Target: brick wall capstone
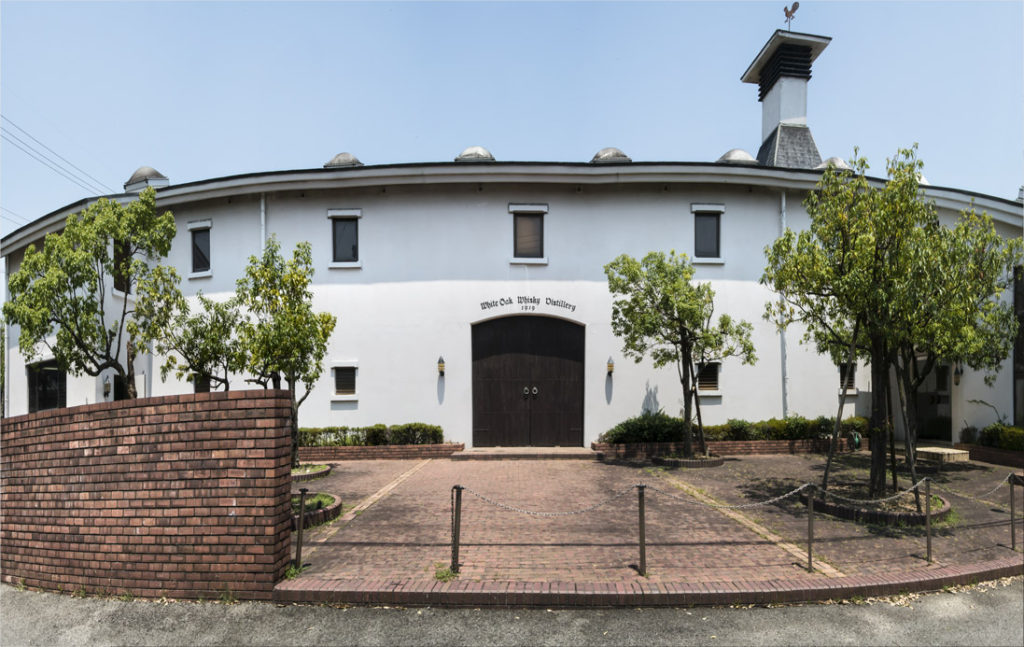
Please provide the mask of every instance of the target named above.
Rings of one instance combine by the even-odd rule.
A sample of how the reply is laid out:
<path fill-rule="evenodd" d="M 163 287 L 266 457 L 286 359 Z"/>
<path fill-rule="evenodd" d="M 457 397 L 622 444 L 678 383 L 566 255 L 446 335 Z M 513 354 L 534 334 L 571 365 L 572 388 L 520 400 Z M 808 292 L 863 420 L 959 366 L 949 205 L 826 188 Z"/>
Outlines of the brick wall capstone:
<path fill-rule="evenodd" d="M 255 390 L 157 397 L 52 410 L 5 419 L 0 434 L 0 543 L 0 581 L 44 589 L 176 598 L 213 598 L 227 593 L 241 599 L 270 599 L 274 584 L 283 577 L 290 555 L 290 404 L 288 391 Z"/>

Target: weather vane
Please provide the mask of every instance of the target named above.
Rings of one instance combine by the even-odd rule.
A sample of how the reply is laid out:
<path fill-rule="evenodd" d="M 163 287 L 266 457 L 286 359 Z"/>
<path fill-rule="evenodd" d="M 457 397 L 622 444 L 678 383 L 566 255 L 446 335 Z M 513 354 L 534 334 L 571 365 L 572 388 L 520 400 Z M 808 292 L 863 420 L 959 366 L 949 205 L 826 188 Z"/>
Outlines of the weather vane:
<path fill-rule="evenodd" d="M 784 7 L 784 13 L 786 17 L 785 21 L 790 32 L 791 30 L 791 22 L 794 17 L 795 13 L 799 7 L 799 2 L 794 2 L 791 7 Z"/>

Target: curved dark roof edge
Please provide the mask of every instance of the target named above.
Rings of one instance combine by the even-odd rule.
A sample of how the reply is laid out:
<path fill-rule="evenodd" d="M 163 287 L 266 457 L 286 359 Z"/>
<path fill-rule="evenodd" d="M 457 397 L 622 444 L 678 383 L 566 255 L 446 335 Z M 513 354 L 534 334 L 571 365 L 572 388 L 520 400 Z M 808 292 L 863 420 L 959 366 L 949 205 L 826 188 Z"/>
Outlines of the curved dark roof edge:
<path fill-rule="evenodd" d="M 157 194 L 167 191 L 200 186 L 219 182 L 252 178 L 272 177 L 276 175 L 358 173 L 382 169 L 445 167 L 461 169 L 500 166 L 540 167 L 553 166 L 608 169 L 618 167 L 633 169 L 640 167 L 666 166 L 684 168 L 703 167 L 739 170 L 758 170 L 817 175 L 822 173 L 823 169 L 808 169 L 758 165 L 743 166 L 709 162 L 675 161 L 645 161 L 596 163 L 590 162 L 524 161 L 501 161 L 497 162 L 487 162 L 471 165 L 453 162 L 414 162 L 330 168 L 314 168 L 250 172 L 203 179 L 156 188 Z M 101 198 L 116 199 L 130 197 L 135 193 L 116 193 L 83 198 L 58 208 L 4 235 L 1 242 L 9 240 L 24 230 L 59 213 L 71 213 Z M 1011 207 L 1021 206 L 1016 200 L 964 189 L 930 184 L 921 186 L 927 190 L 940 190 L 951 191 L 970 197 L 984 198 Z M 886 179 L 868 175 L 868 179 L 884 183 Z M 469 181 L 478 182 L 481 177 Z"/>

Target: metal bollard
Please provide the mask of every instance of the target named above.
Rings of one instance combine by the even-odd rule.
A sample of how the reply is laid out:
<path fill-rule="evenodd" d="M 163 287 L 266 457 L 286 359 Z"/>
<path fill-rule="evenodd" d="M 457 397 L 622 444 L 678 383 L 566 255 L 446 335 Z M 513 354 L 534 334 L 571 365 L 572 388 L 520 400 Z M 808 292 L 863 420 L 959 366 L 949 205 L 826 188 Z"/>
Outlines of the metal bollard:
<path fill-rule="evenodd" d="M 646 485 L 642 484 L 637 484 L 638 494 L 639 533 L 639 571 L 640 575 L 646 575 L 646 546 L 645 513 L 645 493 Z"/>
<path fill-rule="evenodd" d="M 305 508 L 304 503 L 308 488 L 300 488 L 300 507 L 297 526 L 297 540 L 296 555 L 294 565 L 296 569 L 302 569 L 302 558 L 303 536 L 305 517 Z"/>
<path fill-rule="evenodd" d="M 812 551 L 814 535 L 814 506 L 815 490 L 812 486 L 808 495 L 808 526 L 807 557 L 808 559 L 807 568 L 809 572 L 813 572 L 813 562 Z"/>
<path fill-rule="evenodd" d="M 452 573 L 459 573 L 459 544 L 461 525 L 461 502 L 463 486 L 457 485 L 452 487 L 455 497 L 454 512 L 452 530 L 452 553 L 450 569 Z"/>
<path fill-rule="evenodd" d="M 930 479 L 925 478 L 925 496 L 926 502 L 925 506 L 926 522 L 927 550 L 927 561 L 932 564 L 932 544 L 931 523 L 930 508 L 931 510 Z"/>
<path fill-rule="evenodd" d="M 1015 501 L 1015 483 L 1013 478 L 1009 479 L 1010 491 L 1010 511 L 1011 533 L 1011 549 L 1016 551 L 1016 532 Z"/>

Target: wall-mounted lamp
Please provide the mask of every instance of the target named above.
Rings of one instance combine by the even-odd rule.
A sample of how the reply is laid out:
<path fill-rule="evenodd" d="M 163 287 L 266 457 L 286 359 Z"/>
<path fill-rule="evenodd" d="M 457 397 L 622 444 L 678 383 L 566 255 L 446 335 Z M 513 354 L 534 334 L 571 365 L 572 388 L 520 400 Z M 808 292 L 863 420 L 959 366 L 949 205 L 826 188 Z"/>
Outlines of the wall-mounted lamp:
<path fill-rule="evenodd" d="M 109 375 L 108 375 L 103 378 L 103 395 L 105 399 L 110 396 L 111 388 L 111 383 Z"/>
<path fill-rule="evenodd" d="M 437 364 L 438 374 L 443 377 L 445 374 L 445 361 L 443 356 L 439 356 Z"/>
<path fill-rule="evenodd" d="M 963 374 L 963 368 L 961 363 L 957 362 L 955 365 L 953 375 L 953 381 L 954 385 L 959 385 Z"/>
<path fill-rule="evenodd" d="M 610 356 L 607 362 L 607 375 L 610 376 L 613 374 L 614 370 L 614 362 L 613 360 Z"/>

